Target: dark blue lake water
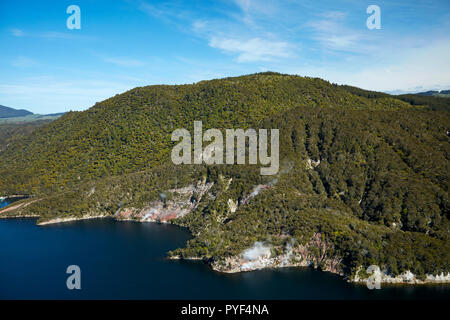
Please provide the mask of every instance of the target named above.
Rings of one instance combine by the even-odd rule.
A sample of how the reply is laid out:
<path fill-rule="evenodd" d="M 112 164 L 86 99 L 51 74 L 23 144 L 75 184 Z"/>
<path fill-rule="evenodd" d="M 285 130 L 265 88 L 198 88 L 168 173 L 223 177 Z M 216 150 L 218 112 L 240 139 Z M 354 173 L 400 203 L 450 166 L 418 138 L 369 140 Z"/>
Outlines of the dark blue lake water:
<path fill-rule="evenodd" d="M 10 203 L 12 203 L 7 200 L 3 200 L 5 201 L 0 201 L 0 208 L 4 207 L 10 204 Z"/>
<path fill-rule="evenodd" d="M 450 285 L 432 286 L 418 286 L 384 287 L 380 290 L 368 290 L 365 286 L 350 284 L 344 281 L 338 276 L 306 268 L 267 270 L 235 274 L 224 274 L 215 272 L 202 262 L 196 261 L 174 261 L 165 259 L 167 251 L 182 246 L 190 238 L 190 234 L 185 230 L 175 226 L 150 223 L 118 222 L 108 219 L 79 221 L 45 226 L 35 226 L 35 219 L 1 219 L 0 227 L 0 299 L 72 299 L 76 298 L 89 299 L 392 299 L 446 299 L 450 294 Z M 68 290 L 66 286 L 66 268 L 70 265 L 78 265 L 81 269 L 81 290 Z"/>

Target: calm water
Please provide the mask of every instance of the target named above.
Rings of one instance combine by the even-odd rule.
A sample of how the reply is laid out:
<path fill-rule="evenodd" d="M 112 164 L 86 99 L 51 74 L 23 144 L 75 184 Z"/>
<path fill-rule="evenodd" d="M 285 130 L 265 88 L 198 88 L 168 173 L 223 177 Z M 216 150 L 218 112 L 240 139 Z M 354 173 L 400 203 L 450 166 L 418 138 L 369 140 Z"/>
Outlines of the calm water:
<path fill-rule="evenodd" d="M 266 270 L 236 274 L 223 274 L 212 271 L 207 265 L 198 261 L 173 261 L 165 259 L 167 251 L 183 245 L 191 237 L 186 230 L 174 226 L 149 223 L 117 222 L 109 219 L 80 221 L 48 226 L 35 226 L 35 219 L 2 219 L 0 225 L 0 298 L 15 299 L 29 298 L 34 299 L 47 299 L 51 298 L 68 299 L 78 298 L 89 299 L 264 299 L 400 299 L 444 299 L 449 296 L 450 286 L 385 287 L 380 290 L 369 290 L 365 287 L 347 283 L 337 276 L 307 268 L 272 270 Z M 67 290 L 66 285 L 66 267 L 74 264 L 81 267 L 81 290 Z"/>
<path fill-rule="evenodd" d="M 4 207 L 10 204 L 10 203 L 12 203 L 7 200 L 3 200 L 5 201 L 0 201 L 0 208 Z"/>

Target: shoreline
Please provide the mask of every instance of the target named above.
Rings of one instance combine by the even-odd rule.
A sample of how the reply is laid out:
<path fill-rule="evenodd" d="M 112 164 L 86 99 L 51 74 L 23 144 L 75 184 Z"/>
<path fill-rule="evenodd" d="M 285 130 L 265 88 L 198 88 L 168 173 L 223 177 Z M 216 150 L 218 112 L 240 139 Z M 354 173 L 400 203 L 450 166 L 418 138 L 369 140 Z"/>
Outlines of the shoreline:
<path fill-rule="evenodd" d="M 36 223 L 36 225 L 40 226 L 45 225 L 55 224 L 69 222 L 82 220 L 99 219 L 106 218 L 110 218 L 113 216 L 107 215 L 100 215 L 98 216 L 90 216 L 76 217 L 56 218 L 49 220 Z"/>
<path fill-rule="evenodd" d="M 389 275 L 383 274 L 379 283 L 383 285 L 394 286 L 408 286 L 415 285 L 419 286 L 428 285 L 450 285 L 450 272 L 445 275 L 442 273 L 441 275 L 435 276 L 427 274 L 426 276 L 429 280 L 420 280 L 415 278 L 411 280 L 403 280 L 404 274 L 402 274 L 396 277 L 393 277 Z M 322 270 L 318 268 L 314 267 L 310 265 L 297 265 L 275 266 L 271 266 L 260 268 L 248 270 L 221 270 L 209 264 L 215 272 L 232 274 L 237 273 L 242 273 L 255 271 L 262 270 L 272 270 L 288 268 L 298 269 L 303 268 L 312 268 L 316 271 L 325 272 L 333 274 L 341 277 L 341 279 L 349 283 L 360 285 L 366 285 L 368 280 L 369 279 L 354 278 L 350 279 L 346 278 L 343 274 L 336 272 L 328 270 Z M 171 258 L 173 259 L 200 260 L 204 260 L 201 258 Z M 439 276 L 445 278 L 443 279 L 439 279 Z M 438 279 L 429 279 L 437 277 Z"/>
<path fill-rule="evenodd" d="M 32 198 L 34 196 L 30 195 L 9 195 L 5 196 L 0 196 L 0 202 L 3 201 L 10 199 L 14 199 L 18 198 L 19 200 L 24 199 Z"/>
<path fill-rule="evenodd" d="M 0 219 L 12 219 L 29 218 L 38 218 L 41 216 L 37 215 L 33 215 L 32 214 L 28 215 L 17 215 L 5 216 L 1 216 L 0 214 Z"/>
<path fill-rule="evenodd" d="M 437 276 L 426 274 L 427 280 L 420 280 L 415 278 L 411 279 L 408 279 L 408 272 L 395 277 L 382 273 L 380 284 L 391 286 L 408 286 L 415 285 L 419 286 L 428 285 L 450 285 L 450 272 L 446 275 L 442 274 Z M 112 215 L 108 215 L 88 216 L 87 215 L 80 217 L 76 217 L 56 218 L 41 222 L 35 224 L 40 226 L 85 220 L 111 218 L 115 221 L 130 221 L 142 223 L 172 224 L 166 221 L 160 222 L 156 221 L 128 219 L 117 219 Z M 313 267 L 309 264 L 303 265 L 296 264 L 278 265 L 269 265 L 252 269 L 247 269 L 243 270 L 234 268 L 230 269 L 223 268 L 219 268 L 213 263 L 206 262 L 212 270 L 221 273 L 229 273 L 227 274 L 249 272 L 261 270 L 291 268 L 308 268 Z M 340 276 L 344 281 L 358 285 L 364 285 L 367 283 L 367 279 L 363 279 L 356 276 L 350 279 L 346 279 L 344 275 L 333 270 L 322 270 L 315 267 L 313 268 L 318 271 L 327 272 Z M 192 257 L 168 256 L 167 259 L 174 260 L 179 260 L 204 261 L 204 257 Z M 0 219 L 38 218 L 38 215 L 26 215 L 4 216 L 0 215 Z"/>
<path fill-rule="evenodd" d="M 350 279 L 346 278 L 344 274 L 329 270 L 323 270 L 306 264 L 304 265 L 275 265 L 252 269 L 243 270 L 231 269 L 222 269 L 218 268 L 212 263 L 205 262 L 212 270 L 219 273 L 232 274 L 243 273 L 264 270 L 273 270 L 290 268 L 291 269 L 300 269 L 311 268 L 316 271 L 330 273 L 339 276 L 342 280 L 355 285 L 367 285 L 367 279 L 354 278 Z M 446 275 L 440 274 L 446 279 L 442 280 L 434 280 L 430 279 L 424 281 L 417 279 L 406 281 L 401 280 L 403 275 L 400 275 L 394 278 L 388 275 L 383 274 L 380 283 L 382 285 L 395 287 L 398 286 L 415 286 L 438 285 L 450 285 L 450 272 Z M 173 260 L 205 261 L 205 259 L 201 257 L 185 257 L 185 258 L 178 256 L 169 256 L 168 259 Z M 427 275 L 427 277 L 435 277 L 432 275 Z"/>

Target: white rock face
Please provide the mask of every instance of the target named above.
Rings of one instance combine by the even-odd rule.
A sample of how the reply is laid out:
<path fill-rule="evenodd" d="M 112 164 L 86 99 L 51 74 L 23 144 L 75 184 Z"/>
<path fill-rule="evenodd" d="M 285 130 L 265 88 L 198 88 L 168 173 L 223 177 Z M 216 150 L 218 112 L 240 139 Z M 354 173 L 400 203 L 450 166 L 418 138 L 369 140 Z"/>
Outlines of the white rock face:
<path fill-rule="evenodd" d="M 435 275 L 437 276 L 431 275 L 426 275 L 426 280 L 432 282 L 450 282 L 450 273 L 447 273 L 446 275 L 443 273 L 439 274 L 441 275 Z"/>
<path fill-rule="evenodd" d="M 415 275 L 410 271 L 409 270 L 405 272 L 405 273 L 400 276 L 403 280 L 403 281 L 408 282 L 409 282 L 415 279 Z"/>
<path fill-rule="evenodd" d="M 336 257 L 332 258 L 327 258 L 328 245 L 323 241 L 320 233 L 316 233 L 307 244 L 302 245 L 297 243 L 291 238 L 284 247 L 273 248 L 278 251 L 282 250 L 282 253 L 276 254 L 272 253 L 272 245 L 259 242 L 255 242 L 253 246 L 245 250 L 240 254 L 212 262 L 213 269 L 217 271 L 230 273 L 256 270 L 266 268 L 299 267 L 313 266 L 316 268 L 320 265 L 323 270 L 332 272 L 337 274 L 341 274 L 340 267 L 341 259 Z M 322 252 L 318 256 L 317 252 Z"/>
<path fill-rule="evenodd" d="M 262 269 L 267 267 L 271 266 L 271 260 L 267 258 L 259 258 L 259 259 L 245 263 L 240 267 L 240 271 L 250 271 Z"/>
<path fill-rule="evenodd" d="M 150 202 L 143 209 L 129 208 L 125 208 L 121 209 L 116 216 L 116 220 L 131 220 L 145 222 L 158 222 L 165 223 L 176 218 L 182 217 L 191 212 L 196 208 L 202 197 L 207 196 L 209 190 L 214 183 L 213 182 L 207 183 L 205 178 L 203 181 L 199 181 L 195 184 L 180 188 L 168 190 L 168 193 L 172 194 L 172 198 L 166 201 L 161 199 Z M 198 198 L 194 200 L 193 199 L 194 194 Z"/>
<path fill-rule="evenodd" d="M 321 162 L 320 159 L 316 161 L 313 160 L 309 158 L 307 160 L 307 169 L 313 169 L 313 168 L 318 166 Z"/>
<path fill-rule="evenodd" d="M 68 222 L 72 221 L 85 220 L 89 219 L 106 218 L 110 216 L 108 215 L 84 215 L 81 217 L 60 217 L 49 220 L 42 222 L 37 223 L 37 225 L 44 225 L 60 223 Z"/>
<path fill-rule="evenodd" d="M 382 283 L 405 283 L 414 284 L 435 283 L 446 283 L 450 282 L 450 273 L 437 275 L 436 276 L 429 274 L 426 275 L 425 281 L 418 279 L 415 274 L 414 274 L 409 270 L 395 277 L 383 271 L 378 273 L 374 272 L 376 279 Z M 355 276 L 351 281 L 356 282 L 365 282 L 368 280 L 363 278 L 359 278 L 359 276 Z"/>
<path fill-rule="evenodd" d="M 298 267 L 312 266 L 315 268 L 319 267 L 323 270 L 344 276 L 341 266 L 342 259 L 338 257 L 328 256 L 327 253 L 330 249 L 330 245 L 324 241 L 320 233 L 316 233 L 307 244 L 298 244 L 292 239 L 286 243 L 284 247 L 273 248 L 279 252 L 282 250 L 281 254 L 273 254 L 271 245 L 260 242 L 255 242 L 253 246 L 245 250 L 240 254 L 216 261 L 212 263 L 213 269 L 217 271 L 231 273 L 256 270 L 267 268 Z M 381 283 L 413 284 L 436 283 L 450 283 L 450 273 L 437 275 L 426 274 L 425 280 L 420 280 L 409 270 L 395 277 L 376 267 L 371 274 L 371 279 Z M 355 276 L 348 281 L 362 283 L 367 282 L 368 278 L 360 278 L 357 271 Z"/>
<path fill-rule="evenodd" d="M 232 199 L 228 199 L 228 206 L 231 213 L 232 213 L 236 212 L 238 205 L 237 201 L 233 201 Z"/>

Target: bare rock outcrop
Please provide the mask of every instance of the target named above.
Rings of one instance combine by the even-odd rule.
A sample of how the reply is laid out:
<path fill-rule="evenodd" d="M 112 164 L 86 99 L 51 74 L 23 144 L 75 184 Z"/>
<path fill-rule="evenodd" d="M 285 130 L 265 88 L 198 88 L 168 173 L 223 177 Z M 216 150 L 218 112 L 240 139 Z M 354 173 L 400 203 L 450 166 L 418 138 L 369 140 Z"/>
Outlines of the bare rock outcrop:
<path fill-rule="evenodd" d="M 207 193 L 213 185 L 213 183 L 208 183 L 204 180 L 182 188 L 168 190 L 168 195 L 164 194 L 158 200 L 151 202 L 142 209 L 130 208 L 124 208 L 117 212 L 116 217 L 117 220 L 132 220 L 146 222 L 167 222 L 174 219 L 182 217 L 193 211 L 201 200 Z"/>
<path fill-rule="evenodd" d="M 322 237 L 321 233 L 316 233 L 306 245 L 297 244 L 292 240 L 288 242 L 283 248 L 273 247 L 269 244 L 257 242 L 250 248 L 238 255 L 215 261 L 211 264 L 214 270 L 222 272 L 231 273 L 256 270 L 266 268 L 299 267 L 312 266 L 316 268 L 320 267 L 322 270 L 331 272 L 342 275 L 341 267 L 341 259 L 328 254 L 330 246 Z M 282 254 L 276 254 L 277 251 L 282 251 Z"/>

